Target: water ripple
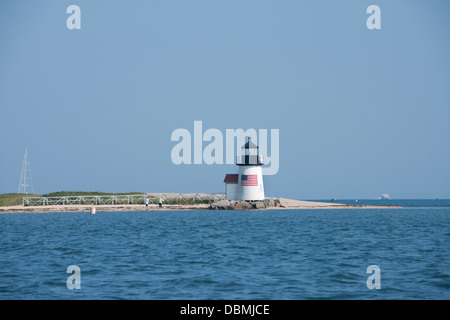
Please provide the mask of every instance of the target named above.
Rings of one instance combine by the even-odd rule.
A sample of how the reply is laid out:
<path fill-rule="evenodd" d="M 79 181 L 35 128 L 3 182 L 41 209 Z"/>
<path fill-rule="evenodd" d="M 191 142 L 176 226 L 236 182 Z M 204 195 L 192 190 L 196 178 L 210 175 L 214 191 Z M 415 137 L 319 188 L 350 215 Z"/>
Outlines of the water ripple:
<path fill-rule="evenodd" d="M 233 211 L 147 212 L 98 213 L 94 216 L 83 213 L 59 213 L 12 215 L 0 215 L 0 249 L 0 299 L 450 299 L 450 269 L 449 234 L 450 208 L 441 208 L 374 210 Z M 366 285 L 368 265 L 378 265 L 381 270 L 382 290 L 369 290 Z M 81 270 L 81 290 L 69 290 L 65 283 L 70 275 L 65 272 L 69 265 L 78 265 Z"/>

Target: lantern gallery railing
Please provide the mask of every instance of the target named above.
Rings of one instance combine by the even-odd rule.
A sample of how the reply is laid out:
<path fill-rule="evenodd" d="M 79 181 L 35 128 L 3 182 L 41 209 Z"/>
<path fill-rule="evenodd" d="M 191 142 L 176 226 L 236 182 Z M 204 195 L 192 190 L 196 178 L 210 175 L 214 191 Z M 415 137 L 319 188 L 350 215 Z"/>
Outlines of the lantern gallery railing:
<path fill-rule="evenodd" d="M 149 204 L 157 204 L 160 198 L 163 199 L 165 204 L 179 204 L 202 203 L 209 203 L 225 199 L 225 194 L 219 193 L 214 193 L 210 194 L 200 193 L 185 194 L 181 193 L 147 193 L 149 194 L 127 195 L 113 195 L 91 196 L 73 196 L 51 197 L 24 197 L 22 202 L 24 206 L 36 206 L 59 205 L 95 205 L 144 204 L 147 197 Z"/>

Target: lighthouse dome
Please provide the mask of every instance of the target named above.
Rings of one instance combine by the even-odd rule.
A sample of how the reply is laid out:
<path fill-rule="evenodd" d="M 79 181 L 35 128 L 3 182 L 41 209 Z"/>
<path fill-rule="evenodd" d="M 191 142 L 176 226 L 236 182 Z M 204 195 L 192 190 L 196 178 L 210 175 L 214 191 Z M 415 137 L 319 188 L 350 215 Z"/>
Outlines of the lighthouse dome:
<path fill-rule="evenodd" d="M 259 147 L 251 141 L 251 137 L 248 137 L 248 141 L 246 142 L 242 148 L 245 149 L 259 149 Z"/>

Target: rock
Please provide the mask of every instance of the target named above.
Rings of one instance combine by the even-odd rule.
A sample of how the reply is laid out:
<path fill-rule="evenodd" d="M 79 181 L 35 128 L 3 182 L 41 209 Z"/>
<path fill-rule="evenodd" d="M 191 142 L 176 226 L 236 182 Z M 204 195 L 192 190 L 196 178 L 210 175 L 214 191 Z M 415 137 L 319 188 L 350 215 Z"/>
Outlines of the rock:
<path fill-rule="evenodd" d="M 237 210 L 245 210 L 252 209 L 252 204 L 249 203 L 245 201 L 241 201 L 237 202 L 234 206 L 234 209 Z"/>
<path fill-rule="evenodd" d="M 264 202 L 255 202 L 252 204 L 252 208 L 257 209 L 262 209 L 266 208 L 266 204 L 265 206 Z"/>
<path fill-rule="evenodd" d="M 208 209 L 217 210 L 246 210 L 251 209 L 253 208 L 252 204 L 246 201 L 236 201 L 226 200 L 222 200 L 211 204 Z"/>
<path fill-rule="evenodd" d="M 287 207 L 289 206 L 287 201 L 286 200 L 286 199 L 281 198 L 277 199 L 279 200 L 280 207 Z"/>
<path fill-rule="evenodd" d="M 216 202 L 215 202 L 210 205 L 210 209 L 219 210 L 223 210 L 231 205 L 229 200 L 221 200 Z"/>
<path fill-rule="evenodd" d="M 212 203 L 209 207 L 209 209 L 214 210 L 241 210 L 258 209 L 262 209 L 274 207 L 288 207 L 290 204 L 288 200 L 279 198 L 267 198 L 262 201 L 249 202 L 245 201 L 237 200 L 222 200 Z"/>
<path fill-rule="evenodd" d="M 274 199 L 274 206 L 276 207 L 280 207 L 281 206 L 280 203 L 280 199 Z"/>
<path fill-rule="evenodd" d="M 263 203 L 266 208 L 269 207 L 275 207 L 275 199 L 271 198 L 267 198 L 263 200 Z"/>

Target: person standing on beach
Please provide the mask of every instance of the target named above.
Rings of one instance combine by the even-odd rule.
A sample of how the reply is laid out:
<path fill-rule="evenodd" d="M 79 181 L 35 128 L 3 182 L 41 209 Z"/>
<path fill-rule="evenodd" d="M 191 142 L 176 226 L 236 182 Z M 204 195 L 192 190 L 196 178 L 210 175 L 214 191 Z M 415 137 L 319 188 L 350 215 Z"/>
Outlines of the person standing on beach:
<path fill-rule="evenodd" d="M 159 200 L 159 208 L 162 208 L 162 204 L 164 200 L 160 197 Z"/>
<path fill-rule="evenodd" d="M 148 197 L 146 197 L 145 200 L 145 206 L 148 207 L 149 201 Z"/>

